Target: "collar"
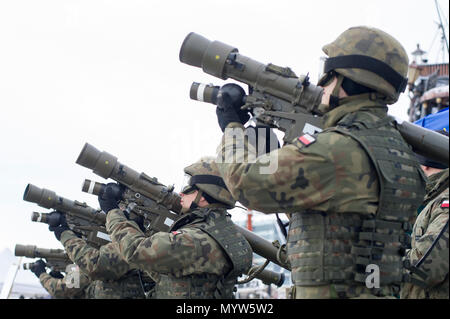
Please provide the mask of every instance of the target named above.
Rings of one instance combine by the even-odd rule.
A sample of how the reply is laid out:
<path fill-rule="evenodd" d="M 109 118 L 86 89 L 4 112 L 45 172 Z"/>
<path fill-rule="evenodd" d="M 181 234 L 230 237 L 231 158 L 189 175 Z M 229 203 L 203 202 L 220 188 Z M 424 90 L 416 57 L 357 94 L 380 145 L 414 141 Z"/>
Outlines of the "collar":
<path fill-rule="evenodd" d="M 382 116 L 386 115 L 388 109 L 385 103 L 381 100 L 373 99 L 373 95 L 369 93 L 364 94 L 346 97 L 340 100 L 340 105 L 332 110 L 324 114 L 323 117 L 324 128 L 334 127 L 345 115 L 362 110 L 378 113 Z"/>

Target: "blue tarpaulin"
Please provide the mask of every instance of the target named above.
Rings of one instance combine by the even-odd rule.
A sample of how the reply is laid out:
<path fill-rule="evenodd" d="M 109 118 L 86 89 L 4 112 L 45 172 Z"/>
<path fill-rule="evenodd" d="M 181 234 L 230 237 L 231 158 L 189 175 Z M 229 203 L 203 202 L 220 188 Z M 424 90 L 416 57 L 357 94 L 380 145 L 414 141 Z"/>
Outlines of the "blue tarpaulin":
<path fill-rule="evenodd" d="M 440 130 L 445 129 L 448 133 L 449 129 L 449 108 L 446 108 L 437 113 L 431 114 L 414 122 L 414 124 L 433 130 Z"/>

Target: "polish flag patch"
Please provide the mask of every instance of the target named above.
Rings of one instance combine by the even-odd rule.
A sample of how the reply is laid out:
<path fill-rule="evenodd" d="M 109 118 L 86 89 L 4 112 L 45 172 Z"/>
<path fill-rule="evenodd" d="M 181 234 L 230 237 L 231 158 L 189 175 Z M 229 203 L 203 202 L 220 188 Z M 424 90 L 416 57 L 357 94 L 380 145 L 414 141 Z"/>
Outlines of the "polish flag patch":
<path fill-rule="evenodd" d="M 305 134 L 297 138 L 303 145 L 307 146 L 315 142 L 317 140 L 314 137 L 308 134 Z"/>
<path fill-rule="evenodd" d="M 441 204 L 441 208 L 449 208 L 449 200 L 444 200 Z"/>
<path fill-rule="evenodd" d="M 181 234 L 181 232 L 179 231 L 172 231 L 171 233 L 175 236 L 179 234 Z"/>

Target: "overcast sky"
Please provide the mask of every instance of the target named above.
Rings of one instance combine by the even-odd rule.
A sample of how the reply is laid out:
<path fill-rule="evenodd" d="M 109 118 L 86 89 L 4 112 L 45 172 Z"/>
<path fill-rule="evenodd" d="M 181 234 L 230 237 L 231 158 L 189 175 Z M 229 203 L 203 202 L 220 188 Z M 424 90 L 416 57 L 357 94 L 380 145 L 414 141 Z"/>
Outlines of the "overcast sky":
<path fill-rule="evenodd" d="M 2 0 L 0 4 L 0 100 L 1 114 L 0 137 L 1 148 L 0 207 L 2 219 L 0 223 L 0 251 L 5 248 L 13 250 L 16 243 L 36 245 L 49 248 L 61 248 L 60 244 L 43 224 L 31 223 L 30 216 L 32 211 L 47 212 L 41 207 L 21 200 L 27 183 L 55 191 L 60 196 L 87 202 L 91 206 L 98 207 L 97 198 L 81 192 L 81 183 L 86 178 L 106 182 L 75 162 L 83 146 L 87 142 L 118 157 L 119 161 L 138 171 L 157 178 L 165 184 L 175 184 L 177 191 L 183 179 L 183 168 L 205 155 L 214 155 L 221 136 L 213 105 L 189 100 L 189 88 L 193 81 L 223 85 L 224 81 L 205 74 L 201 70 L 179 62 L 179 49 L 186 35 L 193 31 L 213 40 L 218 40 L 238 48 L 240 53 L 261 62 L 288 66 L 298 74 L 309 73 L 313 81 L 317 80 L 323 45 L 332 41 L 350 26 L 367 25 L 382 29 L 397 38 L 410 54 L 419 42 L 424 50 L 430 50 L 429 60 L 438 59 L 440 35 L 436 37 L 438 16 L 433 0 L 393 0 L 237 1 L 135 1 Z M 406 110 L 410 101 L 406 95 L 389 110 L 391 114 L 407 119 Z M 448 0 L 439 2 L 448 19 Z"/>

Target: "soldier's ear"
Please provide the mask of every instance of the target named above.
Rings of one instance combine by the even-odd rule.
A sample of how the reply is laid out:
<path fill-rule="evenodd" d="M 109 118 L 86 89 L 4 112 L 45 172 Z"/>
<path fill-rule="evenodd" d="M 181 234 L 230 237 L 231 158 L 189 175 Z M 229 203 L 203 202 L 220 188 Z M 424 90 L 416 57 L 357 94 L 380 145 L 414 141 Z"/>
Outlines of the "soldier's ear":
<path fill-rule="evenodd" d="M 199 204 L 200 207 L 202 207 L 210 204 L 202 195 L 201 197 L 198 204 Z"/>

